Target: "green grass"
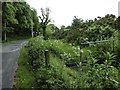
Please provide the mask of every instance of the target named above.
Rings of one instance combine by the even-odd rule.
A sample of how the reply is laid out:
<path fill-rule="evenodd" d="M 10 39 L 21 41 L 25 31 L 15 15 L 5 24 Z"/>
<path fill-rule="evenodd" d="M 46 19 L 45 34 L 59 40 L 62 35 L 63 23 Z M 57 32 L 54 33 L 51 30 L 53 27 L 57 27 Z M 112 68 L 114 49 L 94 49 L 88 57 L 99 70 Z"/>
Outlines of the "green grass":
<path fill-rule="evenodd" d="M 78 74 L 75 70 L 71 69 L 70 68 L 66 66 L 64 61 L 60 60 L 61 59 L 57 57 L 52 55 L 51 57 L 50 64 L 52 67 L 53 65 L 53 69 L 54 68 L 61 74 L 64 79 L 67 79 L 65 81 L 69 80 L 67 83 L 71 81 L 74 81 L 69 79 L 74 79 L 72 78 L 78 76 Z"/>
<path fill-rule="evenodd" d="M 20 88 L 30 88 L 34 85 L 31 84 L 34 84 L 30 82 L 34 82 L 34 78 L 31 73 L 30 73 L 26 67 L 22 66 L 21 65 L 17 71 L 16 75 L 17 79 L 16 77 L 16 83 L 15 87 Z"/>
<path fill-rule="evenodd" d="M 28 57 L 27 50 L 26 48 L 22 48 L 21 53 L 20 51 L 20 56 L 18 60 L 18 66 L 19 66 L 16 72 L 15 84 L 15 88 L 30 88 L 35 86 L 33 85 L 37 82 L 35 82 L 35 78 L 34 76 L 38 74 L 39 76 L 42 73 L 43 76 L 45 76 L 44 73 L 43 73 L 40 71 L 36 72 L 36 74 L 32 72 L 29 64 L 28 63 L 28 59 L 29 61 Z M 68 86 L 74 86 L 72 85 L 71 84 L 73 80 L 74 82 L 74 78 L 79 74 L 75 73 L 77 72 L 73 70 L 67 67 L 66 68 L 65 62 L 60 60 L 61 59 L 53 54 L 50 54 L 50 67 L 51 67 L 50 71 L 53 71 L 54 75 L 56 75 L 60 78 L 58 79 L 62 78 L 64 81 L 63 83 L 67 84 L 66 88 Z M 55 83 L 56 82 L 55 79 L 55 78 L 53 79 L 51 78 L 49 78 L 48 81 L 49 83 L 55 80 L 54 85 Z M 46 72 L 47 67 L 46 69 L 43 65 L 43 67 L 45 70 Z M 50 80 L 52 79 L 52 81 Z"/>
<path fill-rule="evenodd" d="M 26 50 L 26 48 L 23 48 L 20 53 L 20 56 L 18 60 L 18 68 L 16 72 L 15 84 L 15 88 L 31 88 L 33 85 L 34 84 L 30 82 L 34 82 L 35 79 L 32 72 L 30 70 L 29 66 L 27 64 L 28 60 L 28 56 Z"/>
<path fill-rule="evenodd" d="M 40 74 L 44 76 L 41 78 L 49 77 L 46 82 L 48 82 L 50 84 L 54 84 L 53 87 L 50 88 L 54 88 L 54 89 L 58 87 L 58 86 L 61 87 L 66 87 L 66 88 L 70 87 L 72 87 L 70 88 L 75 87 L 76 84 L 74 83 L 75 81 L 74 77 L 75 79 L 78 75 L 79 74 L 75 71 L 67 67 L 66 68 L 65 62 L 60 60 L 60 58 L 52 54 L 50 54 L 50 67 L 51 68 L 47 69 L 48 68 L 43 66 L 41 70 L 40 68 L 40 72 L 39 70 L 33 73 L 30 69 L 30 65 L 28 63 L 28 57 L 26 48 L 23 48 L 21 51 L 20 56 L 18 62 L 19 67 L 18 68 L 16 73 L 15 84 L 15 88 L 26 88 L 37 87 L 35 86 L 33 85 L 38 82 L 35 82 L 35 79 L 38 75 L 38 78 Z M 59 81 L 60 79 L 62 83 L 64 83 L 63 85 L 65 86 L 61 86 L 61 84 L 59 84 Z M 48 76 L 47 72 L 48 73 L 50 74 Z M 33 76 L 37 75 L 36 76 L 36 77 Z M 57 78 L 54 77 L 58 76 L 57 77 Z M 44 86 L 43 84 L 42 86 Z M 36 86 L 38 87 L 40 86 Z M 48 69 L 48 72 L 47 71 Z M 52 76 L 49 76 L 50 75 Z M 57 76 L 54 76 L 55 75 Z M 39 81 L 39 78 L 38 79 Z"/>
<path fill-rule="evenodd" d="M 50 54 L 50 64 L 49 62 L 50 66 L 48 67 L 43 67 L 39 68 L 39 70 L 34 73 L 36 73 L 37 81 L 38 81 L 37 83 L 37 87 L 39 87 L 41 89 L 46 88 L 44 89 L 54 90 L 63 89 L 67 88 L 65 89 L 72 88 L 77 88 L 77 82 L 78 84 L 77 80 L 79 75 L 75 70 L 71 69 L 66 66 L 64 61 L 60 60 L 60 58 L 56 56 L 51 53 Z"/>

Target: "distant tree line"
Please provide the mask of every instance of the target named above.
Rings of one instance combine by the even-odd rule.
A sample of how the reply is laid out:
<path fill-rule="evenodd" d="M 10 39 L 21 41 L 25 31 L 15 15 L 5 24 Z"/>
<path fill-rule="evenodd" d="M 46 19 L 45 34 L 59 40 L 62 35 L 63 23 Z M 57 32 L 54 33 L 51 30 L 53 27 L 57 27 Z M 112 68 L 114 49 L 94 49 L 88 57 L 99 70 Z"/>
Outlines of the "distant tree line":
<path fill-rule="evenodd" d="M 98 17 L 93 20 L 88 20 L 84 21 L 83 19 L 79 18 L 76 16 L 74 16 L 73 20 L 71 25 L 66 27 L 63 24 L 59 30 L 58 30 L 53 34 L 54 38 L 59 39 L 63 39 L 68 42 L 75 44 L 79 44 L 81 42 L 92 41 L 101 40 L 108 39 L 112 37 L 114 37 L 116 31 L 117 32 L 119 29 L 119 17 L 118 19 L 115 15 L 111 14 L 108 14 L 103 17 Z"/>

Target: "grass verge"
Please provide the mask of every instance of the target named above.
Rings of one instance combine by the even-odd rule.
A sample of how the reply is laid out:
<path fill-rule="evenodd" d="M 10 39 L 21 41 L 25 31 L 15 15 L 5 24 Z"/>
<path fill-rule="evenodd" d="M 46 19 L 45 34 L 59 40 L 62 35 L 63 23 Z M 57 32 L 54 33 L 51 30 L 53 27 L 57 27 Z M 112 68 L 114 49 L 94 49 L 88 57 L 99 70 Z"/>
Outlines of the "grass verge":
<path fill-rule="evenodd" d="M 27 53 L 26 48 L 22 48 L 20 54 L 20 56 L 18 60 L 18 68 L 16 72 L 15 81 L 15 88 L 31 88 L 33 85 L 34 84 L 29 82 L 34 82 L 35 79 L 32 72 L 31 73 L 30 69 L 27 64 L 28 60 L 28 56 Z"/>

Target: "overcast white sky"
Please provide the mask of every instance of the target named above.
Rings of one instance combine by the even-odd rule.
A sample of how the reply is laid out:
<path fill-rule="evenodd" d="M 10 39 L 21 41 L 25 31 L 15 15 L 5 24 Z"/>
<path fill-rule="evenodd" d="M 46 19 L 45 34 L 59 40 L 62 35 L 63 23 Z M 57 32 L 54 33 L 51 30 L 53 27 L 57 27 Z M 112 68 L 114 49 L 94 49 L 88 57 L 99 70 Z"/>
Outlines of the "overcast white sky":
<path fill-rule="evenodd" d="M 73 19 L 74 16 L 78 16 L 78 17 L 83 19 L 86 20 L 93 19 L 97 17 L 97 16 L 101 16 L 101 17 L 106 15 L 107 14 L 113 14 L 117 16 L 118 16 L 118 4 L 119 0 L 26 0 L 29 5 L 37 10 L 39 16 L 40 14 L 41 16 L 40 8 L 44 8 L 49 7 L 51 11 L 50 16 L 51 19 L 54 20 L 54 24 L 58 26 L 59 28 L 62 25 L 68 26 L 66 25 L 71 25 L 71 23 Z"/>

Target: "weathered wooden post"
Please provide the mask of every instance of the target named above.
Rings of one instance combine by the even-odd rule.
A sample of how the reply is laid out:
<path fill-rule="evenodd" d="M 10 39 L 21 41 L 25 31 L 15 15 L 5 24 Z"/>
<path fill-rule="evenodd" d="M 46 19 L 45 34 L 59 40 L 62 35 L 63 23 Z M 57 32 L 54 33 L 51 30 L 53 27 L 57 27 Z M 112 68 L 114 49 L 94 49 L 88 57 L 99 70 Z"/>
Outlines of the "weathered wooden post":
<path fill-rule="evenodd" d="M 45 65 L 48 66 L 49 64 L 49 51 L 47 50 L 45 50 Z"/>

